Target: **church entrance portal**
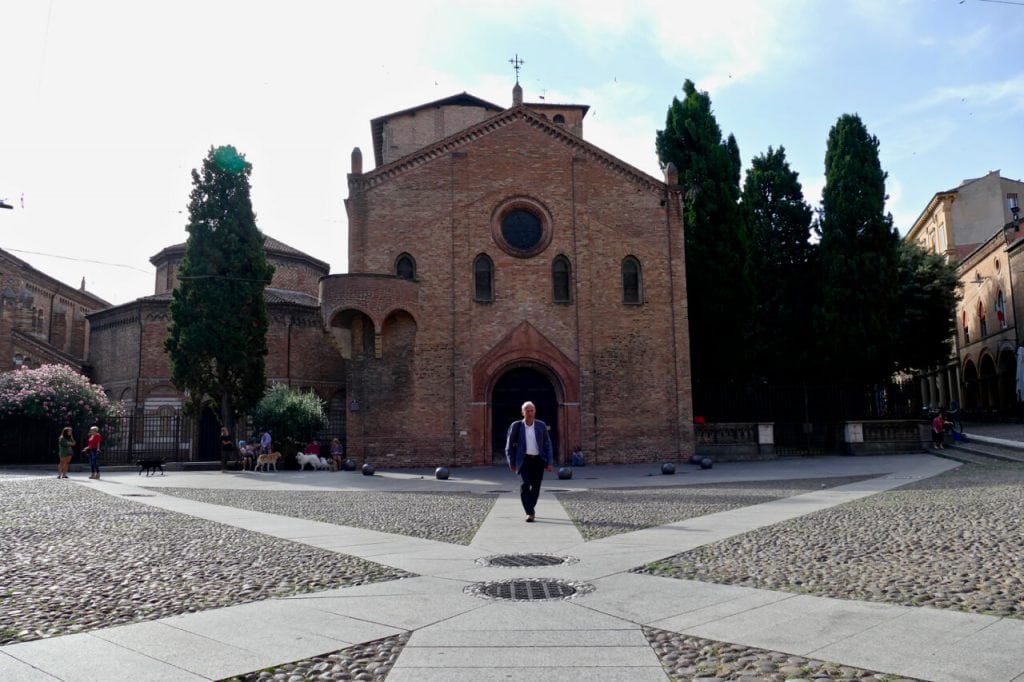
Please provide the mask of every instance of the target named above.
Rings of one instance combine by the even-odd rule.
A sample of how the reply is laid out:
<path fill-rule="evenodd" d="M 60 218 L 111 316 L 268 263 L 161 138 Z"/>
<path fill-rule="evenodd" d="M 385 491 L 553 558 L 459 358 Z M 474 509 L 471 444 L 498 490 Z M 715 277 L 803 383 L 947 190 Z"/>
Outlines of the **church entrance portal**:
<path fill-rule="evenodd" d="M 522 418 L 521 407 L 525 401 L 532 401 L 537 409 L 537 418 L 548 426 L 556 459 L 558 455 L 558 403 L 556 393 L 550 379 L 540 371 L 527 367 L 516 367 L 506 372 L 495 384 L 491 398 L 491 426 L 493 459 L 495 463 L 505 463 L 504 450 L 508 426 L 514 421 Z"/>

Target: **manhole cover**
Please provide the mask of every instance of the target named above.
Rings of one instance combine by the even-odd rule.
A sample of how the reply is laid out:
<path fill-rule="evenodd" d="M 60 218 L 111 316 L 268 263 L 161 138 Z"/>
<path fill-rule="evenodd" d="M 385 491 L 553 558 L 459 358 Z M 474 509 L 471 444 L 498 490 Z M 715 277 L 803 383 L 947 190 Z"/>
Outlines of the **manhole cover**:
<path fill-rule="evenodd" d="M 477 563 L 485 566 L 510 567 L 530 567 L 551 566 L 575 562 L 579 560 L 572 557 L 563 557 L 541 554 L 506 554 L 490 556 L 478 559 Z"/>
<path fill-rule="evenodd" d="M 130 497 L 153 497 L 156 495 L 152 494 L 130 493 L 126 493 L 128 494 L 124 494 L 121 496 Z"/>
<path fill-rule="evenodd" d="M 473 584 L 466 587 L 464 592 L 485 598 L 515 601 L 564 600 L 581 594 L 585 594 L 593 591 L 593 586 L 585 583 L 576 583 L 553 579 L 544 579 L 531 578 L 507 580 Z"/>

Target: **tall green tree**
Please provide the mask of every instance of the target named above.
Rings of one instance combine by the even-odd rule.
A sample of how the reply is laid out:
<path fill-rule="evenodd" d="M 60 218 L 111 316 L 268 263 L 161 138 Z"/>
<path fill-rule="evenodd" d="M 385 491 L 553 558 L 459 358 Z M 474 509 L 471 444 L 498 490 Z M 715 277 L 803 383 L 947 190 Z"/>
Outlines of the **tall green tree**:
<path fill-rule="evenodd" d="M 709 94 L 697 90 L 693 82 L 687 79 L 684 84 L 684 99 L 674 98 L 667 114 L 665 129 L 657 132 L 656 147 L 661 165 L 675 164 L 685 196 L 684 223 L 692 371 L 697 409 L 706 390 L 723 379 L 742 378 L 745 374 L 743 344 L 750 288 L 745 278 L 746 240 L 738 211 L 740 167 L 739 145 L 731 134 L 725 140 L 712 110 Z"/>
<path fill-rule="evenodd" d="M 956 332 L 956 307 L 961 295 L 961 287 L 954 264 L 947 261 L 945 257 L 926 250 L 915 242 L 901 240 L 898 252 L 898 274 L 899 278 L 897 301 L 899 308 L 895 317 L 894 333 L 897 340 L 895 355 L 896 369 L 904 371 L 921 370 L 946 364 L 953 350 L 952 339 Z"/>
<path fill-rule="evenodd" d="M 172 363 L 171 378 L 176 387 L 189 393 L 188 407 L 196 412 L 207 406 L 219 414 L 222 423 L 233 434 L 236 415 L 257 405 L 266 390 L 265 362 L 268 321 L 264 292 L 274 271 L 266 261 L 263 234 L 258 230 L 250 197 L 251 164 L 231 146 L 211 148 L 200 169 L 192 170 L 193 187 L 189 204 L 188 240 L 170 307 L 171 320 L 165 346 Z"/>
<path fill-rule="evenodd" d="M 813 290 L 811 231 L 813 212 L 805 200 L 797 173 L 790 168 L 783 146 L 776 150 L 770 147 L 767 152 L 754 158 L 744 180 L 741 202 L 741 213 L 747 224 L 746 232 L 749 240 L 748 277 L 751 285 L 750 316 L 747 349 L 753 363 L 752 372 L 754 376 L 779 383 L 798 382 L 806 378 L 809 371 L 807 341 L 812 338 Z"/>
<path fill-rule="evenodd" d="M 858 115 L 844 114 L 829 132 L 825 161 L 825 185 L 818 225 L 820 236 L 820 276 L 822 299 L 816 316 L 819 357 L 834 377 L 843 382 L 886 382 L 896 368 L 896 346 L 897 298 L 899 290 L 898 251 L 899 237 L 893 226 L 891 215 L 885 212 L 885 173 L 880 166 L 878 138 L 870 134 Z"/>

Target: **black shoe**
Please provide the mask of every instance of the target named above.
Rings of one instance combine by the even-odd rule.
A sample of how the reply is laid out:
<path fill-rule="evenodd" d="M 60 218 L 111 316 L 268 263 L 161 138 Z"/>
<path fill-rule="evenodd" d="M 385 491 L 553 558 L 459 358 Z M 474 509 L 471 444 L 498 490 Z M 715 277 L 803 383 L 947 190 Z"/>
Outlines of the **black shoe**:
<path fill-rule="evenodd" d="M 530 515 L 526 518 L 526 522 L 532 523 L 535 520 L 534 515 Z"/>

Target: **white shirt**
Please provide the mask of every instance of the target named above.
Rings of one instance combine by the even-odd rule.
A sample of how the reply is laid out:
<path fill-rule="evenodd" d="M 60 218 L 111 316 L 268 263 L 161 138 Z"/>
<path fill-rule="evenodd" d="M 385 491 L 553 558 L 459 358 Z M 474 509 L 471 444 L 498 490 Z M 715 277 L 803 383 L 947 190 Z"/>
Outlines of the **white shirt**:
<path fill-rule="evenodd" d="M 536 426 L 536 422 L 532 425 L 526 425 L 524 421 L 524 428 L 526 449 L 525 451 L 527 455 L 539 455 L 539 449 L 534 428 Z"/>

